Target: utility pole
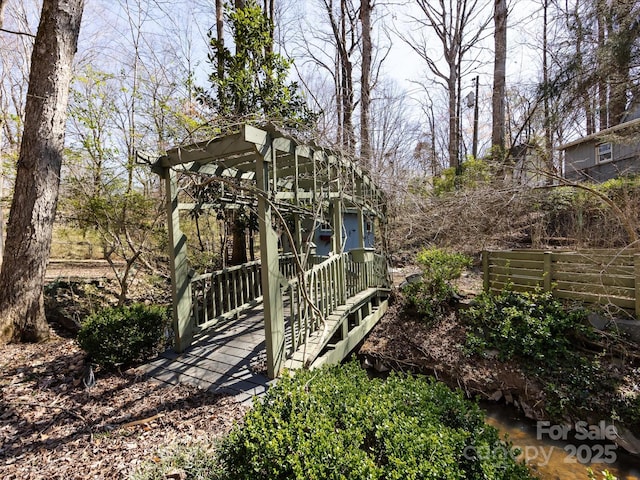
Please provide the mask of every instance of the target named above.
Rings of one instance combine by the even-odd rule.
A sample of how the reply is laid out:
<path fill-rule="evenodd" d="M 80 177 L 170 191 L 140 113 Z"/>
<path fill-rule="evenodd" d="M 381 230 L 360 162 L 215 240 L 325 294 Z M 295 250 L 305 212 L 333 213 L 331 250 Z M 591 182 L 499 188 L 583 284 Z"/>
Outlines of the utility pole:
<path fill-rule="evenodd" d="M 472 154 L 474 159 L 477 159 L 478 149 L 478 115 L 479 93 L 479 76 L 476 76 L 475 81 L 475 87 L 474 110 L 474 122 L 473 135 Z"/>

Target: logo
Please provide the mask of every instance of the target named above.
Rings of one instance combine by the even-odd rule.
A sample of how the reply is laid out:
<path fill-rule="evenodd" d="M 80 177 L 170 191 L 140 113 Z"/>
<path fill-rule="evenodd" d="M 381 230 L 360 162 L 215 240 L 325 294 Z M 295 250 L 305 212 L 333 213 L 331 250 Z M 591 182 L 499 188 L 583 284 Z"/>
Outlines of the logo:
<path fill-rule="evenodd" d="M 479 460 L 497 461 L 508 457 L 518 460 L 522 460 L 531 465 L 545 466 L 549 464 L 553 455 L 562 455 L 564 463 L 595 464 L 599 463 L 606 464 L 614 463 L 617 459 L 617 445 L 613 442 L 618 436 L 616 427 L 601 420 L 596 426 L 580 420 L 573 425 L 566 425 L 552 424 L 547 421 L 538 421 L 536 431 L 536 439 L 542 442 L 549 441 L 564 442 L 565 446 L 547 445 L 506 445 L 499 442 L 492 445 L 467 445 L 463 451 L 463 457 L 468 460 Z"/>
<path fill-rule="evenodd" d="M 537 421 L 536 439 L 541 440 L 569 441 L 563 448 L 566 454 L 564 459 L 565 463 L 579 463 L 583 464 L 596 463 L 614 463 L 617 458 L 617 446 L 614 442 L 618 437 L 617 427 L 602 420 L 596 426 L 584 421 L 578 421 L 573 425 L 553 425 L 547 421 Z M 571 438 L 569 434 L 572 430 L 576 431 Z"/>

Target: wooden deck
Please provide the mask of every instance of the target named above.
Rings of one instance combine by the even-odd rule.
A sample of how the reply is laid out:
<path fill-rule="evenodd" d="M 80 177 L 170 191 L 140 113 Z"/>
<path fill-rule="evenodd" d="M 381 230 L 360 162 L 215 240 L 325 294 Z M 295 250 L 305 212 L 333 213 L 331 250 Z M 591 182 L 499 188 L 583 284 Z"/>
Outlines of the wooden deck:
<path fill-rule="evenodd" d="M 181 354 L 168 350 L 143 367 L 146 374 L 156 380 L 174 385 L 180 383 L 192 384 L 215 393 L 223 393 L 234 395 L 239 402 L 250 403 L 254 396 L 259 396 L 265 393 L 271 381 L 266 377 L 266 352 L 264 328 L 264 318 L 262 306 L 258 306 L 238 318 L 210 328 L 206 332 L 195 337 L 192 345 Z"/>

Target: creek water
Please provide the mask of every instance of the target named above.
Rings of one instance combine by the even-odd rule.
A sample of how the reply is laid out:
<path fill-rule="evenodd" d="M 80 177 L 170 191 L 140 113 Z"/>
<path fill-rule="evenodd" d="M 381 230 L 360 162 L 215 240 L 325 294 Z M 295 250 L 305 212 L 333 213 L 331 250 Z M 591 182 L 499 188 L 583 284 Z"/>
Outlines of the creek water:
<path fill-rule="evenodd" d="M 481 406 L 487 415 L 486 422 L 499 429 L 502 434 L 507 434 L 510 442 L 521 450 L 520 459 L 524 459 L 542 480 L 589 480 L 587 471 L 589 467 L 601 478 L 600 472 L 607 470 L 620 480 L 640 480 L 640 456 L 630 454 L 606 439 L 607 434 L 597 429 L 598 425 L 585 425 L 582 433 L 569 432 L 561 425 L 538 423 L 522 417 L 515 408 L 503 405 L 481 402 Z"/>

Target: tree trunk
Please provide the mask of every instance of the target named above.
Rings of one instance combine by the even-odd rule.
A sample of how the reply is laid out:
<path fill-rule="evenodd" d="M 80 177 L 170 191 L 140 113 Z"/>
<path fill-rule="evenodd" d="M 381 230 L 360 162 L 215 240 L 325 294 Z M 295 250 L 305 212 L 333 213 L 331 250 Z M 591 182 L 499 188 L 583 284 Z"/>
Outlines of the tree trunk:
<path fill-rule="evenodd" d="M 216 10 L 216 40 L 218 41 L 217 58 L 217 76 L 220 83 L 224 80 L 225 71 L 224 64 L 224 9 L 223 0 L 216 0 L 215 4 Z M 224 98 L 223 100 L 224 92 L 220 87 L 218 90 L 218 97 L 220 104 L 224 104 Z"/>
<path fill-rule="evenodd" d="M 543 84 L 546 90 L 544 94 L 543 102 L 544 128 L 546 168 L 551 173 L 555 173 L 553 158 L 553 149 L 550 106 L 549 80 L 548 53 L 548 12 L 549 4 L 548 0 L 543 0 L 543 7 Z M 547 181 L 550 182 L 552 178 L 548 177 Z"/>
<path fill-rule="evenodd" d="M 232 236 L 232 248 L 231 265 L 240 265 L 247 262 L 246 229 L 246 223 L 239 218 L 239 213 L 234 209 L 231 222 Z"/>
<path fill-rule="evenodd" d="M 371 147 L 370 126 L 370 105 L 371 83 L 370 79 L 372 56 L 371 21 L 371 13 L 373 6 L 369 0 L 361 0 L 360 11 L 360 19 L 362 27 L 362 55 L 361 78 L 361 91 L 360 116 L 361 120 L 360 131 L 360 156 L 366 167 L 371 167 L 371 155 L 372 151 Z"/>
<path fill-rule="evenodd" d="M 32 56 L 23 135 L 17 169 L 14 194 L 7 229 L 6 245 L 0 276 L 0 342 L 17 341 L 42 341 L 48 337 L 49 331 L 43 308 L 43 291 L 45 272 L 49 257 L 53 224 L 56 211 L 63 151 L 66 115 L 72 71 L 71 66 L 76 49 L 84 0 L 44 0 L 41 16 Z"/>
<path fill-rule="evenodd" d="M 495 29 L 494 40 L 495 48 L 494 77 L 492 103 L 492 135 L 493 157 L 502 160 L 505 144 L 505 97 L 506 81 L 505 83 L 506 69 L 507 35 L 507 9 L 506 0 L 495 0 L 494 5 L 494 23 Z"/>
<path fill-rule="evenodd" d="M 4 208 L 3 204 L 4 188 L 4 174 L 2 164 L 2 158 L 0 155 L 0 268 L 2 264 L 2 259 L 4 251 Z"/>
<path fill-rule="evenodd" d="M 347 4 L 346 0 L 341 0 L 341 32 L 340 43 L 342 75 L 343 125 L 344 130 L 343 141 L 343 146 L 349 154 L 353 152 L 354 142 L 353 114 L 354 106 L 353 77 L 353 67 L 347 47 Z"/>
<path fill-rule="evenodd" d="M 455 65 L 451 65 L 450 74 L 448 81 L 448 91 L 449 103 L 448 107 L 449 113 L 449 138 L 448 142 L 449 158 L 449 168 L 459 168 L 459 143 L 457 107 L 457 68 Z"/>
<path fill-rule="evenodd" d="M 608 89 L 606 79 L 606 75 L 603 70 L 602 66 L 599 66 L 597 83 L 598 93 L 599 127 L 600 131 L 609 127 L 608 114 Z M 605 47 L 606 17 L 605 12 L 605 0 L 598 0 L 596 6 L 597 15 L 598 41 L 598 50 L 603 52 Z"/>
<path fill-rule="evenodd" d="M 612 28 L 609 33 L 608 38 L 612 71 L 609 77 L 610 81 L 609 90 L 609 121 L 612 127 L 622 122 L 626 113 L 628 97 L 632 87 L 631 77 L 630 73 L 632 68 L 633 51 L 636 39 L 640 33 L 640 24 L 637 19 L 637 14 L 634 14 L 634 2 L 628 1 L 612 2 L 613 15 Z"/>

